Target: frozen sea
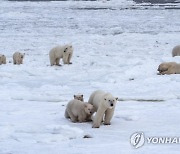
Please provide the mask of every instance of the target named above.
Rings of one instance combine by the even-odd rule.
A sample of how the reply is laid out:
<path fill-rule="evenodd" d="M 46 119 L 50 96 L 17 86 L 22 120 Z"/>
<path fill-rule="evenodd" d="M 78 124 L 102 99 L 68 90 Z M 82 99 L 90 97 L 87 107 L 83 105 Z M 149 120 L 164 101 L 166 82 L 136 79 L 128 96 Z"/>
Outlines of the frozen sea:
<path fill-rule="evenodd" d="M 84 154 L 99 153 L 108 154 L 157 153 L 170 154 L 179 153 L 180 149 L 180 144 L 149 144 L 145 143 L 143 147 L 136 149 L 130 144 L 130 136 L 135 132 L 143 132 L 147 136 L 157 136 L 180 137 L 180 77 L 178 74 L 174 75 L 157 76 L 157 71 L 158 65 L 162 62 L 167 62 L 171 61 L 180 62 L 180 57 L 172 57 L 171 52 L 174 46 L 180 44 L 180 8 L 179 3 L 153 4 L 148 3 L 138 4 L 130 0 L 92 1 L 29 2 L 4 1 L 0 0 L 0 53 L 6 55 L 8 63 L 0 66 L 0 154 Z M 92 123 L 72 123 L 64 118 L 64 112 L 67 102 L 72 99 L 74 94 L 83 93 L 86 102 L 92 92 L 98 89 L 110 92 L 119 98 L 111 125 L 107 126 L 102 125 L 99 129 L 92 129 Z M 73 64 L 60 67 L 50 67 L 48 54 L 50 49 L 58 44 L 72 43 L 74 50 L 74 54 L 72 60 Z M 23 65 L 17 66 L 12 64 L 12 56 L 15 51 L 20 51 L 26 54 Z M 88 134 L 93 138 L 82 138 Z"/>

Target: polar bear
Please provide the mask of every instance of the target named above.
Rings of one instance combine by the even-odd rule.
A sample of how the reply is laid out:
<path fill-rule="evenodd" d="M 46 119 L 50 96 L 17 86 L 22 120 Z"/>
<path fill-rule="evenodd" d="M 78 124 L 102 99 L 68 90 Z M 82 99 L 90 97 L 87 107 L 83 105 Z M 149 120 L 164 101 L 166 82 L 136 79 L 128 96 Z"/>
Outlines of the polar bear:
<path fill-rule="evenodd" d="M 23 64 L 23 60 L 25 55 L 25 53 L 15 52 L 13 55 L 13 63 L 18 65 Z"/>
<path fill-rule="evenodd" d="M 6 56 L 1 54 L 0 55 L 0 66 L 2 64 L 6 64 Z"/>
<path fill-rule="evenodd" d="M 173 57 L 176 56 L 180 56 L 180 45 L 176 46 L 175 46 L 172 51 L 172 55 Z"/>
<path fill-rule="evenodd" d="M 159 73 L 158 74 L 158 75 L 171 74 L 180 74 L 180 64 L 178 64 L 175 62 L 163 62 L 165 63 L 161 63 L 158 68 Z"/>
<path fill-rule="evenodd" d="M 76 94 L 75 96 L 74 94 L 74 99 L 80 100 L 80 101 L 84 102 L 83 94 Z"/>
<path fill-rule="evenodd" d="M 67 105 L 65 112 L 65 118 L 70 118 L 72 122 L 80 122 L 80 123 L 82 122 L 91 121 L 91 117 L 93 114 L 95 110 L 94 109 L 93 105 L 89 104 L 90 103 L 85 103 L 79 100 L 75 99 L 74 99 L 70 101 Z"/>
<path fill-rule="evenodd" d="M 106 125 L 110 125 L 110 122 L 113 116 L 116 103 L 118 99 L 118 97 L 116 97 L 112 96 L 112 94 L 104 92 L 105 91 L 98 90 L 94 92 L 93 92 L 90 97 L 88 101 L 88 103 L 92 104 L 95 108 L 96 109 L 94 110 L 98 112 L 96 113 L 94 118 L 93 119 L 93 126 L 91 127 L 95 128 L 99 128 L 101 124 L 101 123 L 104 119 L 104 124 Z"/>
<path fill-rule="evenodd" d="M 55 65 L 62 66 L 60 65 L 60 61 L 61 57 L 63 59 L 63 63 L 66 64 L 71 64 L 73 63 L 69 61 L 71 60 L 73 53 L 73 49 L 72 45 L 65 45 L 63 46 L 57 46 L 51 49 L 49 53 L 50 64 L 51 66 Z"/>

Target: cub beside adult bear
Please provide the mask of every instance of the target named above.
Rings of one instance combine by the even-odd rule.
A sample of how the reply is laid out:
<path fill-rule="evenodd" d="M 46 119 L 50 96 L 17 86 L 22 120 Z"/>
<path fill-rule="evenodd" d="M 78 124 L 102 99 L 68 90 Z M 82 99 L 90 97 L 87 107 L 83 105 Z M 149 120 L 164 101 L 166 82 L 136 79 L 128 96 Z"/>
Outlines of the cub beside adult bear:
<path fill-rule="evenodd" d="M 65 112 L 65 118 L 68 118 L 66 119 L 70 118 L 72 122 L 82 122 L 91 121 L 91 116 L 92 116 L 94 112 L 94 108 L 93 105 L 89 104 L 90 103 L 85 103 L 79 100 L 75 99 L 74 99 L 70 101 L 67 105 Z"/>
<path fill-rule="evenodd" d="M 60 60 L 63 59 L 63 63 L 66 64 L 71 64 L 73 63 L 69 61 L 71 60 L 73 53 L 73 49 L 72 45 L 66 45 L 62 46 L 57 46 L 51 49 L 49 53 L 50 64 L 51 66 L 56 65 L 61 66 L 60 64 Z"/>

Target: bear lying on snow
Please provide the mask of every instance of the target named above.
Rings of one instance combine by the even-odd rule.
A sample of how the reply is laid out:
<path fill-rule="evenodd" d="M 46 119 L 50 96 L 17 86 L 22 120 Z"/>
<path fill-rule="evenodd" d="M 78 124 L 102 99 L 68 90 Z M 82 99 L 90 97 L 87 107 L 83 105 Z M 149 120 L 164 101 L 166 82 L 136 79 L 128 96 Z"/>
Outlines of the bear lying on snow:
<path fill-rule="evenodd" d="M 0 66 L 2 64 L 6 64 L 6 56 L 1 54 L 0 55 Z"/>
<path fill-rule="evenodd" d="M 93 92 L 90 97 L 88 103 L 92 104 L 95 108 L 96 109 L 94 110 L 98 112 L 96 113 L 94 118 L 93 119 L 93 126 L 91 127 L 95 128 L 99 128 L 101 124 L 101 123 L 104 119 L 104 124 L 106 125 L 110 125 L 110 122 L 113 116 L 116 103 L 118 99 L 117 97 L 112 96 L 112 94 L 108 93 L 103 92 L 105 91 L 98 90 L 94 92 Z"/>
<path fill-rule="evenodd" d="M 175 46 L 172 51 L 172 55 L 173 57 L 176 56 L 180 56 L 180 45 L 176 46 Z"/>
<path fill-rule="evenodd" d="M 15 52 L 13 55 L 13 63 L 15 64 L 19 64 L 17 65 L 23 64 L 23 60 L 25 55 L 25 53 Z"/>
<path fill-rule="evenodd" d="M 163 62 L 165 63 L 161 63 L 158 68 L 159 73 L 158 74 L 158 75 L 171 74 L 180 74 L 180 64 L 178 64 L 175 62 Z"/>
<path fill-rule="evenodd" d="M 70 118 L 72 122 L 82 122 L 91 121 L 91 116 L 92 116 L 94 112 L 94 108 L 93 105 L 89 104 L 90 103 L 85 103 L 79 100 L 75 99 L 74 99 L 70 101 L 67 105 L 65 112 L 65 118 Z"/>
<path fill-rule="evenodd" d="M 63 63 L 66 64 L 72 64 L 72 62 L 70 62 L 70 61 L 72 57 L 73 52 L 73 48 L 72 45 L 66 45 L 62 46 L 57 46 L 51 49 L 49 53 L 50 63 L 51 66 L 56 65 L 60 66 L 60 59 L 63 59 Z"/>

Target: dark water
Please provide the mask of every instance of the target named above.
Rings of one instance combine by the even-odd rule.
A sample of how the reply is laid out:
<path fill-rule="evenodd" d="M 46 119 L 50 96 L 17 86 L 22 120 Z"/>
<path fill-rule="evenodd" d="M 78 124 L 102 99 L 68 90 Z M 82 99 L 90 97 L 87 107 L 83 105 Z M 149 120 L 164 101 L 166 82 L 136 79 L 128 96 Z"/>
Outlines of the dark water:
<path fill-rule="evenodd" d="M 180 3 L 180 0 L 132 0 L 135 1 L 137 3 L 146 3 L 157 4 L 172 3 Z M 7 0 L 10 1 L 69 1 L 67 0 Z M 98 1 L 96 0 L 73 0 L 76 1 Z M 109 1 L 111 0 L 107 0 Z"/>
<path fill-rule="evenodd" d="M 148 3 L 157 4 L 155 3 L 159 4 L 170 3 L 178 3 L 178 1 L 176 0 L 132 0 L 135 1 L 137 3 Z"/>

